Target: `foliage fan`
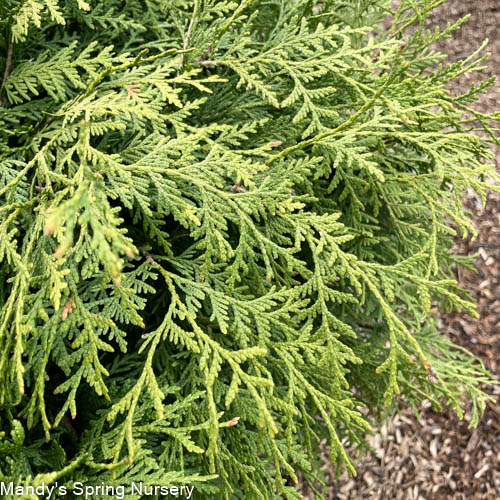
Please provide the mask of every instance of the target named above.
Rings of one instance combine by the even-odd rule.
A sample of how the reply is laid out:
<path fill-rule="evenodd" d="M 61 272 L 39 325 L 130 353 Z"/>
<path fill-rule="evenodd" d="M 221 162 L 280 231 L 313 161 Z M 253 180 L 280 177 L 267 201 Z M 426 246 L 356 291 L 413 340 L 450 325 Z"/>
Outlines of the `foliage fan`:
<path fill-rule="evenodd" d="M 300 473 L 322 499 L 320 444 L 326 440 L 334 467 L 355 472 L 347 449 L 366 449 L 366 432 L 399 405 L 430 399 L 437 408 L 446 403 L 462 417 L 466 400 L 471 401 L 475 426 L 488 397 L 480 388 L 490 377 L 480 362 L 436 332 L 436 309 L 474 311 L 469 294 L 457 286 L 452 273 L 455 266 L 470 266 L 470 260 L 449 253 L 456 227 L 465 237 L 475 231 L 460 201 L 463 191 L 472 187 L 483 199 L 494 177 L 488 145 L 498 141 L 493 124 L 500 115 L 481 115 L 470 106 L 493 80 L 455 96 L 445 86 L 461 74 L 481 69 L 483 47 L 466 59 L 447 65 L 431 43 L 450 36 L 464 21 L 433 32 L 424 29 L 424 20 L 443 0 L 402 0 L 394 11 L 387 0 L 340 1 L 272 0 L 2 0 L 0 7 L 0 308 L 0 476 L 20 484 L 97 482 L 195 485 L 198 498 L 300 498 L 293 485 Z"/>

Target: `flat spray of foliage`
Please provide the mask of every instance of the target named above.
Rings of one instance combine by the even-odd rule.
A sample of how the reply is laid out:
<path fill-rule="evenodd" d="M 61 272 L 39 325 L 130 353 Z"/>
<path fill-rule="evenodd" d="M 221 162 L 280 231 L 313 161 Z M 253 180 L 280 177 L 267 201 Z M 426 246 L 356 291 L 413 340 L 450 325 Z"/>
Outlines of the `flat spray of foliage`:
<path fill-rule="evenodd" d="M 453 268 L 471 260 L 449 254 L 455 227 L 465 236 L 475 231 L 460 199 L 465 189 L 472 188 L 484 199 L 493 174 L 489 144 L 498 141 L 493 124 L 500 114 L 486 116 L 470 109 L 492 80 L 454 97 L 445 86 L 461 74 L 481 69 L 483 47 L 466 59 L 447 66 L 430 44 L 451 35 L 465 20 L 439 31 L 424 31 L 423 21 L 442 0 L 405 0 L 392 12 L 388 1 L 217 0 L 1 0 L 0 13 L 0 479 L 26 485 L 88 483 L 128 485 L 132 482 L 195 485 L 198 498 L 300 498 L 293 485 L 299 473 L 321 494 L 320 443 L 327 442 L 335 469 L 354 472 L 353 456 L 366 447 L 366 432 L 399 405 L 430 400 L 437 409 L 444 403 L 462 416 L 470 401 L 475 426 L 488 397 L 480 388 L 490 377 L 480 362 L 436 331 L 436 309 L 475 312 L 469 296 L 453 279 Z"/>

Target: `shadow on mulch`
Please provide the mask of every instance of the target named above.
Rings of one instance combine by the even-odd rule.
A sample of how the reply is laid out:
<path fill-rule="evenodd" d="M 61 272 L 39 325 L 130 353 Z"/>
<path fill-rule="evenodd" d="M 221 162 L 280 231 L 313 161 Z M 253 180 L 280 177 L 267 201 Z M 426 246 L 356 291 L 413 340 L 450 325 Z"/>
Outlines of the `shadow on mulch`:
<path fill-rule="evenodd" d="M 377 455 L 366 457 L 357 469 L 357 478 L 348 478 L 345 474 L 336 482 L 333 477 L 327 499 L 378 500 L 390 499 L 401 500 L 500 500 L 500 386 L 493 386 L 485 390 L 495 398 L 495 403 L 489 402 L 477 429 L 469 430 L 470 413 L 461 422 L 453 413 L 436 413 L 424 405 L 419 422 L 410 410 L 405 410 L 385 425 L 380 434 L 369 439 Z M 456 343 L 466 348 L 479 357 L 496 378 L 500 379 L 500 196 L 490 192 L 486 205 L 471 191 L 466 193 L 464 203 L 471 210 L 478 233 L 476 241 L 456 241 L 454 252 L 465 255 L 479 254 L 476 260 L 477 273 L 461 270 L 456 275 L 461 286 L 472 291 L 477 301 L 480 319 L 474 319 L 465 314 L 452 313 L 441 317 L 439 327 Z M 451 0 L 435 11 L 434 15 L 429 21 L 429 27 L 454 22 L 470 12 L 473 17 L 449 40 L 439 42 L 437 48 L 448 55 L 450 62 L 471 54 L 486 37 L 490 40 L 488 51 L 492 54 L 484 71 L 471 75 L 463 75 L 453 85 L 452 92 L 465 92 L 473 82 L 481 81 L 500 71 L 500 0 L 477 0 L 473 2 Z M 500 99 L 500 83 L 496 82 L 475 108 L 483 112 L 497 110 Z M 496 148 L 496 165 L 500 170 L 500 148 Z M 314 498 L 305 494 L 303 498 Z"/>

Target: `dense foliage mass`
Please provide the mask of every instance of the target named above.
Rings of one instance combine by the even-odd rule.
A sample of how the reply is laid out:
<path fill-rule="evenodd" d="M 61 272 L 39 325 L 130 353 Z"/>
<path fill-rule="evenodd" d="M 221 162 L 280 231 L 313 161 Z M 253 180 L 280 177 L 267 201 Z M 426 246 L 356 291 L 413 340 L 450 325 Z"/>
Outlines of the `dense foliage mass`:
<path fill-rule="evenodd" d="M 475 231 L 460 201 L 464 190 L 472 188 L 484 198 L 492 173 L 488 144 L 497 141 L 491 123 L 500 116 L 479 114 L 470 107 L 491 81 L 454 96 L 445 87 L 460 74 L 481 69 L 483 47 L 465 60 L 446 65 L 431 43 L 448 36 L 463 22 L 430 33 L 423 28 L 424 19 L 444 0 L 402 0 L 394 11 L 387 0 L 266 0 L 1 0 L 0 11 L 0 479 L 23 485 L 90 483 L 124 485 L 132 483 L 195 485 L 197 498 L 300 498 L 293 485 L 299 472 L 322 499 L 320 444 L 327 442 L 334 467 L 355 472 L 347 450 L 363 449 L 368 428 L 401 404 L 417 405 L 422 399 L 451 406 L 460 416 L 471 400 L 475 426 L 488 396 L 479 387 L 490 379 L 480 362 L 442 336 L 436 329 L 435 311 L 454 308 L 475 314 L 470 297 L 452 278 L 455 266 L 470 266 L 470 261 L 449 252 L 456 227 L 464 236 Z"/>

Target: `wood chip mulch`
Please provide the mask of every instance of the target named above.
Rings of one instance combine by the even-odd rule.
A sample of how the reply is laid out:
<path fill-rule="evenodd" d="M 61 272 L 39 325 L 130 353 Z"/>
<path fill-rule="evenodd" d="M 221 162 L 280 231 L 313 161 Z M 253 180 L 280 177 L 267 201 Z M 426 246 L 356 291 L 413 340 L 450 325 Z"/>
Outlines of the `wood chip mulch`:
<path fill-rule="evenodd" d="M 496 401 L 488 403 L 484 415 L 476 429 L 469 429 L 470 413 L 461 421 L 452 413 L 434 413 L 428 404 L 421 408 L 419 422 L 410 409 L 404 410 L 385 424 L 380 433 L 369 440 L 377 455 L 365 457 L 357 468 L 358 476 L 350 479 L 345 473 L 338 481 L 332 477 L 327 498 L 343 500 L 446 500 L 500 500 L 500 385 L 484 388 Z M 474 319 L 465 314 L 455 313 L 441 316 L 439 326 L 456 343 L 465 347 L 481 359 L 498 381 L 500 377 L 500 195 L 490 192 L 485 207 L 473 191 L 468 191 L 463 202 L 473 213 L 478 235 L 477 240 L 457 241 L 453 252 L 469 255 L 478 254 L 475 263 L 478 273 L 462 270 L 457 273 L 459 284 L 473 292 L 477 300 L 480 319 Z M 485 37 L 490 39 L 488 50 L 492 54 L 487 64 L 488 68 L 479 74 L 462 76 L 454 85 L 452 91 L 465 92 L 472 82 L 500 73 L 500 0 L 477 0 L 473 2 L 451 0 L 438 9 L 428 25 L 444 26 L 470 12 L 473 16 L 450 41 L 440 42 L 438 48 L 449 55 L 450 61 L 467 56 L 477 48 Z M 483 112 L 499 110 L 500 85 L 497 81 L 476 107 Z M 305 500 L 314 498 L 312 494 L 299 485 Z M 496 148 L 496 165 L 500 170 L 500 148 Z"/>

